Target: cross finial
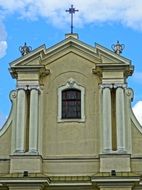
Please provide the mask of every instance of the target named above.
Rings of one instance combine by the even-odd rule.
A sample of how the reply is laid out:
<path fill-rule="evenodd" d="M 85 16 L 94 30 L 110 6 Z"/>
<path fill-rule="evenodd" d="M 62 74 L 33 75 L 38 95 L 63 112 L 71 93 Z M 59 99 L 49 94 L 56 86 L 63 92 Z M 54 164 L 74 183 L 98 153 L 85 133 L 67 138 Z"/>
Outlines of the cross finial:
<path fill-rule="evenodd" d="M 71 14 L 71 34 L 73 34 L 73 15 L 76 14 L 74 13 L 79 11 L 80 10 L 76 10 L 73 6 L 72 4 L 70 9 L 69 7 L 68 11 L 67 9 L 66 12 L 70 12 L 68 13 Z"/>

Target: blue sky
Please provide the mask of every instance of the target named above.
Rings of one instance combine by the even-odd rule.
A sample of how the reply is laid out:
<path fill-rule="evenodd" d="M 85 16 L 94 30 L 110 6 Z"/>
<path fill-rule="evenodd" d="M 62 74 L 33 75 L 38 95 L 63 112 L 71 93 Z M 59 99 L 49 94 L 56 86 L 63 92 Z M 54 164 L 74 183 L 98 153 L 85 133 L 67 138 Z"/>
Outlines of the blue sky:
<path fill-rule="evenodd" d="M 74 31 L 79 34 L 79 38 L 83 41 L 93 46 L 94 46 L 95 42 L 100 44 L 110 49 L 112 44 L 116 43 L 117 40 L 126 45 L 122 55 L 130 59 L 135 67 L 135 71 L 133 75 L 129 80 L 129 87 L 133 88 L 134 92 L 134 100 L 132 104 L 139 115 L 140 119 L 142 118 L 142 92 L 141 88 L 142 84 L 142 46 L 141 48 L 142 40 L 142 13 L 141 9 L 142 5 L 142 1 L 138 0 L 122 0 L 88 0 L 90 1 L 82 0 L 24 0 L 13 0 L 0 0 L 0 73 L 0 125 L 9 114 L 11 103 L 9 99 L 9 94 L 11 90 L 15 89 L 15 82 L 11 77 L 8 70 L 10 62 L 20 57 L 19 46 L 23 45 L 25 42 L 34 49 L 43 44 L 45 44 L 47 48 L 64 39 L 65 33 L 70 33 L 70 15 L 64 11 L 70 7 L 71 3 L 79 10 L 74 17 Z"/>

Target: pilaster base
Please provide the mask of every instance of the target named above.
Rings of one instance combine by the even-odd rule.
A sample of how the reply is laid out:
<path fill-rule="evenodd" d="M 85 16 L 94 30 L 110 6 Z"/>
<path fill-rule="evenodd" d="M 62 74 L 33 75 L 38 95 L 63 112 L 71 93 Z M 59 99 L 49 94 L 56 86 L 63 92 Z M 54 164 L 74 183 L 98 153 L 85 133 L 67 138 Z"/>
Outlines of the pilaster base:
<path fill-rule="evenodd" d="M 114 176 L 106 175 L 106 173 L 100 173 L 100 175 L 92 177 L 92 179 L 91 180 L 94 185 L 100 190 L 133 190 L 135 186 L 136 187 L 139 184 L 140 180 L 140 176 L 132 176 L 132 172 L 130 177 L 130 173 L 125 174 L 126 175 L 121 174 Z"/>
<path fill-rule="evenodd" d="M 10 167 L 10 173 L 20 173 L 26 171 L 30 173 L 41 173 L 42 171 L 42 157 L 39 155 L 13 155 L 11 156 Z"/>
<path fill-rule="evenodd" d="M 45 187 L 42 185 L 34 184 L 30 185 L 32 184 L 12 184 L 10 185 L 9 186 L 9 190 L 41 190 Z"/>
<path fill-rule="evenodd" d="M 115 170 L 117 172 L 129 172 L 131 171 L 130 164 L 130 155 L 126 154 L 104 154 L 100 155 L 100 172 L 112 172 L 110 171 Z"/>
<path fill-rule="evenodd" d="M 100 187 L 100 190 L 132 190 L 132 188 L 130 187 Z"/>

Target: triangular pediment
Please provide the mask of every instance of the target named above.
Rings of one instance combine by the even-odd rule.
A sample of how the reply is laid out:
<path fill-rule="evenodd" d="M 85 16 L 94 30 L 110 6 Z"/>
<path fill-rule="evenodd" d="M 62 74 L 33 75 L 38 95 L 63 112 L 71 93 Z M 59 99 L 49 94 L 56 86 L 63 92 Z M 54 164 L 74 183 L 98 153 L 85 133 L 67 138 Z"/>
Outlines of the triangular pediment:
<path fill-rule="evenodd" d="M 10 67 L 36 66 L 34 67 L 44 66 L 49 64 L 72 52 L 73 53 L 83 58 L 84 59 L 86 59 L 95 64 L 122 64 L 131 65 L 130 60 L 127 59 L 121 56 L 98 44 L 96 44 L 96 48 L 94 45 L 94 47 L 83 42 L 78 39 L 74 38 L 71 34 L 69 37 L 51 47 L 47 48 L 43 45 L 24 56 L 23 56 L 16 60 L 11 63 Z"/>
<path fill-rule="evenodd" d="M 130 65 L 131 63 L 132 62 L 128 59 L 115 53 L 112 51 L 98 44 L 96 44 L 96 51 L 99 56 L 101 60 L 102 64 L 123 64 Z"/>
<path fill-rule="evenodd" d="M 42 55 L 45 53 L 46 49 L 45 45 L 43 45 L 35 49 L 29 53 L 23 56 L 22 56 L 14 61 L 10 63 L 10 67 L 19 67 L 23 66 L 21 67 L 26 66 L 37 66 L 41 65 Z"/>
<path fill-rule="evenodd" d="M 97 63 L 101 63 L 101 61 L 100 57 L 96 54 L 96 50 L 95 47 L 89 45 L 71 36 L 66 39 L 55 45 L 47 49 L 46 53 L 47 53 L 44 58 L 44 64 L 49 64 L 53 62 L 61 57 L 65 56 L 70 53 L 73 53 L 84 59 L 86 59 L 92 62 Z"/>

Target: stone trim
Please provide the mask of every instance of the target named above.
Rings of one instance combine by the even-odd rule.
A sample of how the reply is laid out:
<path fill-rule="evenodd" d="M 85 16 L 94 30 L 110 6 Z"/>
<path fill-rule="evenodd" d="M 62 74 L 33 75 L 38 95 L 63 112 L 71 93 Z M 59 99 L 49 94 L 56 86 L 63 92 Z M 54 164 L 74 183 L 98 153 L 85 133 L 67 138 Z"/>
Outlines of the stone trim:
<path fill-rule="evenodd" d="M 85 91 L 84 87 L 81 86 L 77 84 L 75 80 L 71 78 L 66 82 L 66 84 L 64 85 L 59 87 L 58 90 L 58 112 L 57 121 L 60 122 L 84 122 L 85 120 L 85 105 L 84 107 L 85 101 L 84 103 L 85 99 Z M 66 89 L 70 89 L 71 88 L 77 89 L 81 91 L 81 119 L 62 119 L 62 98 L 61 94 L 62 96 L 62 91 Z"/>

